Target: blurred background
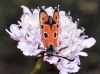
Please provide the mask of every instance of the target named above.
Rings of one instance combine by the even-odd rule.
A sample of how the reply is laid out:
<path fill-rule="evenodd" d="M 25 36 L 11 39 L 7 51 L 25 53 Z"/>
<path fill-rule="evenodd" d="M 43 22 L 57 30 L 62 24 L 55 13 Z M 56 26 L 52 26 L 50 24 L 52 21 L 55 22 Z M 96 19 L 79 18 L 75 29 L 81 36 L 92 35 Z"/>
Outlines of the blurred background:
<path fill-rule="evenodd" d="M 21 51 L 18 49 L 17 48 L 17 42 L 10 38 L 9 34 L 5 31 L 6 27 L 8 30 L 11 24 L 17 24 L 17 22 L 20 18 L 23 12 L 22 13 L 22 8 L 20 8 L 21 5 L 25 5 L 26 6 L 30 9 L 33 8 L 33 9 L 38 7 L 39 6 L 43 6 L 45 5 L 47 7 L 51 6 L 54 7 L 58 5 L 60 5 L 60 10 L 62 10 L 66 11 L 66 14 L 69 10 L 73 19 L 73 23 L 74 22 L 78 19 L 80 19 L 80 20 L 78 28 L 83 27 L 87 30 L 85 30 L 85 34 L 89 36 L 89 37 L 93 37 L 95 38 L 97 42 L 96 43 L 93 47 L 88 49 L 84 49 L 84 51 L 88 53 L 89 56 L 87 57 L 80 57 L 81 61 L 81 69 L 76 73 L 74 74 L 100 74 L 100 0 L 0 0 L 0 74 L 30 74 L 35 65 L 36 61 L 33 60 L 33 57 L 29 56 L 29 57 L 23 55 Z M 43 64 L 41 68 L 38 73 L 39 74 L 59 74 L 59 71 L 54 67 L 48 67 L 43 61 Z"/>

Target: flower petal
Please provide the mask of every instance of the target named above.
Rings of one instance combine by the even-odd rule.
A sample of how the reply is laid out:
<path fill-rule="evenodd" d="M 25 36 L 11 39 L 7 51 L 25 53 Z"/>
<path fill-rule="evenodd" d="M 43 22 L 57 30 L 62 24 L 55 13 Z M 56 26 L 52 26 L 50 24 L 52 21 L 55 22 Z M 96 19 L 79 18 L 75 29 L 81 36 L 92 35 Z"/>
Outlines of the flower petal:
<path fill-rule="evenodd" d="M 83 56 L 87 56 L 89 55 L 85 52 L 79 52 L 78 55 Z"/>
<path fill-rule="evenodd" d="M 92 38 L 86 39 L 82 42 L 82 46 L 85 48 L 89 48 L 95 44 L 96 42 L 96 40 L 95 39 L 91 37 Z"/>
<path fill-rule="evenodd" d="M 25 6 L 23 5 L 20 7 L 23 8 L 23 9 L 24 15 L 25 13 L 30 15 L 31 14 L 30 10 Z"/>
<path fill-rule="evenodd" d="M 52 56 L 51 57 L 45 56 L 44 59 L 44 61 L 47 61 L 51 64 L 56 64 L 59 59 L 58 57 Z"/>

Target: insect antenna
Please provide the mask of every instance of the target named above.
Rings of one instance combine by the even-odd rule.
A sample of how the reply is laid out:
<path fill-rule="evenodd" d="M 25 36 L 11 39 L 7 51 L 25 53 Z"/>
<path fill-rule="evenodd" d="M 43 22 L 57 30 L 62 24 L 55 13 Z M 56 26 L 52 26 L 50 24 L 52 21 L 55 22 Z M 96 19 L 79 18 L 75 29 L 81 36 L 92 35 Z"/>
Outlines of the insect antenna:
<path fill-rule="evenodd" d="M 37 55 L 39 57 L 34 57 L 34 61 L 36 61 L 40 58 L 44 57 L 45 56 L 49 56 L 47 57 L 53 56 L 61 58 L 63 58 L 70 61 L 74 61 L 74 59 L 69 59 L 66 57 L 61 56 L 52 54 L 51 55 L 47 54 L 45 55 L 43 54 L 47 52 L 44 51 L 42 52 Z"/>
<path fill-rule="evenodd" d="M 74 61 L 74 59 L 69 59 L 66 57 L 55 55 L 52 54 L 51 56 L 53 56 L 63 58 L 70 61 Z M 43 56 L 47 56 L 49 55 L 45 55 Z"/>

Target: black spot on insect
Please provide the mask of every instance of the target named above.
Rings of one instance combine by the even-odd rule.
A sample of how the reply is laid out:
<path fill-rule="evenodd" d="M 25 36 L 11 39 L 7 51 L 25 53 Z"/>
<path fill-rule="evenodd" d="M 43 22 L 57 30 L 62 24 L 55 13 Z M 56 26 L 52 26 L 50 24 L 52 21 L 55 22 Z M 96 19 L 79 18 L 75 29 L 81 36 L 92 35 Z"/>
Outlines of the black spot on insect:
<path fill-rule="evenodd" d="M 51 29 L 53 25 L 56 24 L 56 23 L 51 16 L 48 16 L 48 19 L 45 23 L 45 24 L 50 26 Z"/>
<path fill-rule="evenodd" d="M 41 29 L 45 28 L 43 27 L 45 26 L 41 25 Z"/>
<path fill-rule="evenodd" d="M 54 37 L 58 36 L 57 35 L 56 31 L 54 34 Z"/>
<path fill-rule="evenodd" d="M 42 19 L 43 20 L 44 20 L 43 16 Z"/>
<path fill-rule="evenodd" d="M 56 20 L 58 18 L 56 15 Z"/>
<path fill-rule="evenodd" d="M 44 37 L 47 38 L 48 38 L 48 37 L 47 33 L 44 33 Z"/>
<path fill-rule="evenodd" d="M 57 25 L 57 29 L 59 27 L 58 23 Z"/>

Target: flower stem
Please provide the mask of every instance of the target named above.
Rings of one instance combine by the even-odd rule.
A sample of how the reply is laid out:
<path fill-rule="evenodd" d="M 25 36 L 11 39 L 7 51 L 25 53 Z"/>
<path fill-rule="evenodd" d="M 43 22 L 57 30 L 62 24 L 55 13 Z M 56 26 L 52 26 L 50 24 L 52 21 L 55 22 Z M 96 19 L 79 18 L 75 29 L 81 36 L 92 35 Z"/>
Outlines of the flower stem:
<path fill-rule="evenodd" d="M 43 58 L 42 58 L 38 59 L 38 60 L 36 64 L 31 73 L 32 74 L 37 74 L 38 70 L 40 69 L 42 64 Z"/>

